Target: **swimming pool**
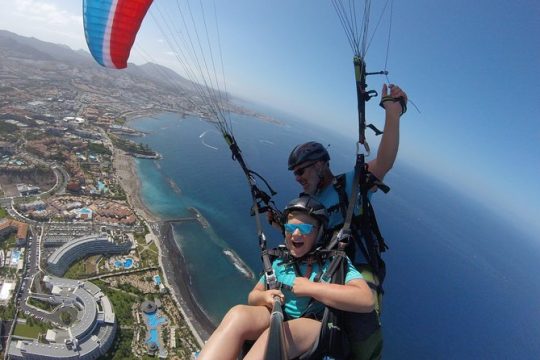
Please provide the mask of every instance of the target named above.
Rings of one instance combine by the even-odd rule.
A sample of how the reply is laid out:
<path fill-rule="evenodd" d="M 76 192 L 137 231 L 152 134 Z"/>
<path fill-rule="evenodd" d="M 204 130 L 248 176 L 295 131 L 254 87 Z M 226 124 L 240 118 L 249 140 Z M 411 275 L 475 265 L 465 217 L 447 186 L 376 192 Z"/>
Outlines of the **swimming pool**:
<path fill-rule="evenodd" d="M 157 286 L 159 286 L 161 284 L 161 280 L 159 275 L 155 275 L 153 278 L 154 282 L 156 285 Z"/>
<path fill-rule="evenodd" d="M 147 325 L 149 328 L 149 337 L 145 342 L 146 344 L 155 343 L 159 348 L 159 339 L 157 327 L 161 324 L 166 322 L 167 320 L 166 318 L 161 316 L 157 316 L 156 312 L 150 314 L 144 313 L 144 314 L 147 318 Z"/>
<path fill-rule="evenodd" d="M 122 261 L 120 260 L 115 260 L 114 263 L 114 267 L 117 269 L 123 268 L 126 269 L 130 269 L 134 264 L 134 260 L 131 258 L 127 258 Z"/>
<path fill-rule="evenodd" d="M 98 181 L 97 184 L 98 191 L 102 192 L 106 192 L 107 190 L 107 189 L 105 185 L 102 181 Z"/>
<path fill-rule="evenodd" d="M 153 343 L 151 342 L 158 344 L 159 347 L 158 338 L 158 333 L 157 329 L 152 329 L 148 332 L 150 333 L 150 337 L 149 338 L 146 342 L 147 343 Z"/>
<path fill-rule="evenodd" d="M 17 266 L 18 263 L 20 258 L 21 252 L 17 250 L 13 250 L 11 256 L 11 266 Z"/>

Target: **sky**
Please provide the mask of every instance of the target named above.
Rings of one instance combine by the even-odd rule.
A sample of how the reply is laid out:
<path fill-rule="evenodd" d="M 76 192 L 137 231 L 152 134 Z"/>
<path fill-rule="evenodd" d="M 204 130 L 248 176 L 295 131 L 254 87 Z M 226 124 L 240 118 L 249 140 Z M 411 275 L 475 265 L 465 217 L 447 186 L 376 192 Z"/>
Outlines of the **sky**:
<path fill-rule="evenodd" d="M 409 103 L 409 111 L 402 117 L 399 162 L 407 163 L 498 210 L 540 239 L 540 73 L 538 67 L 540 56 L 540 3 L 534 0 L 498 1 L 395 0 L 390 17 L 390 5 L 382 12 L 383 1 L 373 1 L 369 33 L 373 38 L 366 57 L 368 71 L 389 70 L 389 81 L 402 87 L 420 111 Z M 225 69 L 227 90 L 236 95 L 271 106 L 323 126 L 334 128 L 350 139 L 357 131 L 356 99 L 352 61 L 353 53 L 330 1 L 316 0 L 233 1 L 215 0 L 219 31 L 219 47 Z M 82 1 L 66 0 L 5 0 L 0 2 L 0 29 L 43 40 L 67 45 L 74 49 L 86 49 L 82 21 Z M 139 64 L 150 60 L 183 72 L 159 27 L 164 15 L 178 18 L 174 11 L 176 0 L 155 0 L 139 32 L 130 61 Z M 374 98 L 367 106 L 368 121 L 383 127 L 384 114 Z M 368 77 L 368 88 L 380 91 L 385 77 Z M 209 15 L 214 11 L 211 2 L 202 0 Z M 370 145 L 375 148 L 379 139 L 369 137 Z M 200 2 L 191 0 L 192 8 L 197 9 Z M 379 16 L 382 21 L 375 31 Z"/>

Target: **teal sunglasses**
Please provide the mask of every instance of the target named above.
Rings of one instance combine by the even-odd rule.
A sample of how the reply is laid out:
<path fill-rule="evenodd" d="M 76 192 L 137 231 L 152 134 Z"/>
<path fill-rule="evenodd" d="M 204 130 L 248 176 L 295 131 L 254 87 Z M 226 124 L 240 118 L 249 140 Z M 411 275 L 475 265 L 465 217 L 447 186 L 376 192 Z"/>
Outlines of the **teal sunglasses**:
<path fill-rule="evenodd" d="M 306 235 L 310 234 L 315 226 L 312 224 L 305 223 L 295 224 L 290 224 L 288 223 L 283 225 L 286 233 L 292 234 L 298 229 L 301 235 Z"/>

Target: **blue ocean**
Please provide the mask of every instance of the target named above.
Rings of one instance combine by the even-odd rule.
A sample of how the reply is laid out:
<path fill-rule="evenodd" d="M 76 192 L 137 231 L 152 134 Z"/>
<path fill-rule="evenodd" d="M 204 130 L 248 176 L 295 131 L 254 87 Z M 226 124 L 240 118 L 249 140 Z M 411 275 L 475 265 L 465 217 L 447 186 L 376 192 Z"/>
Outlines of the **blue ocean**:
<path fill-rule="evenodd" d="M 375 193 L 373 202 L 383 234 L 390 248 L 385 255 L 387 266 L 383 315 L 385 340 L 384 359 L 539 359 L 540 354 L 540 282 L 537 278 L 540 260 L 540 244 L 504 218 L 504 209 L 490 209 L 411 167 L 404 159 L 399 160 L 384 181 L 393 189 L 387 194 Z M 254 217 L 250 217 L 251 197 L 246 179 L 220 134 L 211 123 L 192 117 L 181 117 L 176 114 L 162 114 L 155 117 L 132 120 L 129 125 L 148 134 L 134 140 L 147 144 L 164 156 L 161 160 L 136 160 L 143 200 L 154 213 L 167 220 L 191 215 L 189 208 L 197 208 L 211 226 L 204 228 L 197 222 L 177 223 L 174 228 L 175 237 L 187 261 L 193 294 L 216 324 L 231 305 L 245 302 L 255 280 L 249 279 L 237 269 L 223 251 L 231 249 L 257 274 L 262 270 Z M 281 114 L 280 119 L 286 123 L 279 125 L 240 115 L 232 115 L 233 131 L 249 167 L 264 176 L 278 193 L 274 200 L 280 209 L 301 190 L 286 168 L 288 154 L 293 145 L 313 139 L 330 145 L 331 164 L 335 174 L 350 170 L 354 164 L 355 141 Z M 265 225 L 269 247 L 281 243 L 279 233 Z"/>

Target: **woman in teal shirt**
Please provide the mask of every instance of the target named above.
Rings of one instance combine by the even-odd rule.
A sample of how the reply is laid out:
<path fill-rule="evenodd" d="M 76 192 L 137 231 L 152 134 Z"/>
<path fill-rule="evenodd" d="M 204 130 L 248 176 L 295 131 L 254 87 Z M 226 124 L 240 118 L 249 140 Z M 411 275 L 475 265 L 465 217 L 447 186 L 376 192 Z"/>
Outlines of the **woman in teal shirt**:
<path fill-rule="evenodd" d="M 284 211 L 285 244 L 291 261 L 280 258 L 276 259 L 272 264 L 278 282 L 283 285 L 280 289 L 266 290 L 264 275 L 248 296 L 248 305 L 238 305 L 229 310 L 216 330 L 205 345 L 197 359 L 236 359 L 245 340 L 255 340 L 254 345 L 244 359 L 263 359 L 267 341 L 271 310 L 276 296 L 281 299 L 286 317 L 284 328 L 288 357 L 294 358 L 311 349 L 321 330 L 321 317 L 325 306 L 351 312 L 372 312 L 374 304 L 372 292 L 365 281 L 348 260 L 348 269 L 344 285 L 313 281 L 315 277 L 325 272 L 330 262 L 330 258 L 321 263 L 313 255 L 313 251 L 322 239 L 328 219 L 326 210 L 322 204 L 310 196 L 303 196 L 290 202 Z"/>

